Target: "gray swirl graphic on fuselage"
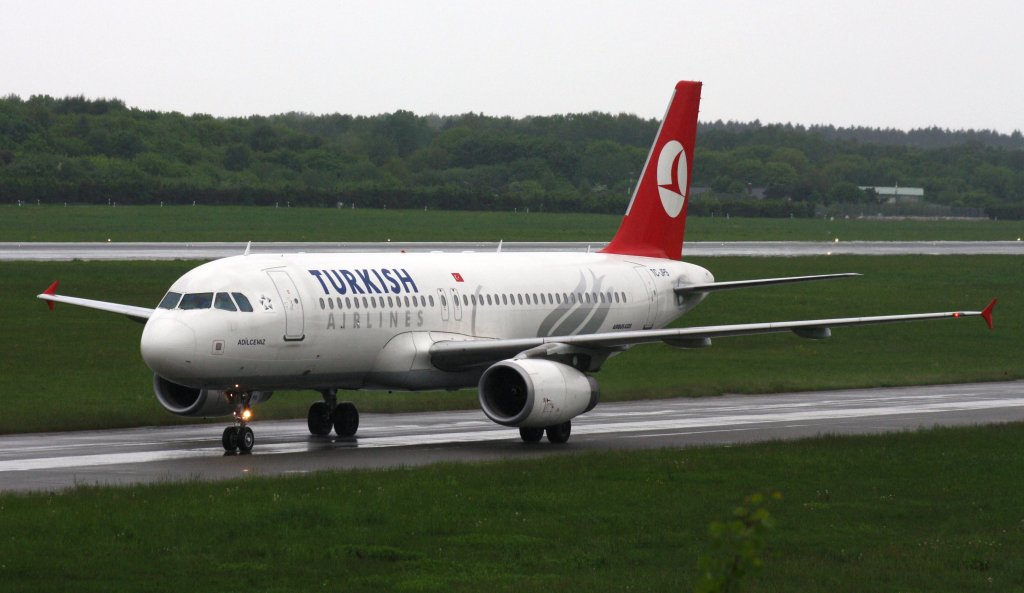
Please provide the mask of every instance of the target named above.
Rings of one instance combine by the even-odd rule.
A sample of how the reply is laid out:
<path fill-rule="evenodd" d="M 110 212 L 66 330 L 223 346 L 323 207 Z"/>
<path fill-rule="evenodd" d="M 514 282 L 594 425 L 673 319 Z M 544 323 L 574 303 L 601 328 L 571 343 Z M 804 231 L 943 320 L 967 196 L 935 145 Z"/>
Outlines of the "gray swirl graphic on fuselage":
<path fill-rule="evenodd" d="M 589 317 L 597 311 L 589 326 L 599 326 L 607 315 L 608 310 L 606 306 L 598 310 L 599 301 L 595 299 L 592 303 L 583 301 L 583 295 L 590 293 L 586 289 L 584 276 L 582 285 L 577 290 L 576 294 L 577 302 L 567 317 L 548 335 L 553 336 L 572 335 L 578 332 Z M 599 279 L 591 270 L 591 275 L 594 280 L 593 291 L 600 291 L 603 281 L 603 277 Z"/>
<path fill-rule="evenodd" d="M 569 313 L 569 312 L 576 304 L 566 299 L 553 311 L 545 317 L 538 329 L 537 336 L 552 336 L 556 323 Z M 586 286 L 586 281 L 582 271 L 579 271 L 579 281 L 572 294 L 581 294 Z"/>
<path fill-rule="evenodd" d="M 587 334 L 596 332 L 597 330 L 605 320 L 609 312 L 611 302 L 610 298 L 606 299 L 599 299 L 596 303 L 600 303 L 590 320 L 578 333 Z M 595 279 L 595 284 L 594 289 L 599 296 L 602 292 L 602 287 L 603 277 L 599 279 Z"/>

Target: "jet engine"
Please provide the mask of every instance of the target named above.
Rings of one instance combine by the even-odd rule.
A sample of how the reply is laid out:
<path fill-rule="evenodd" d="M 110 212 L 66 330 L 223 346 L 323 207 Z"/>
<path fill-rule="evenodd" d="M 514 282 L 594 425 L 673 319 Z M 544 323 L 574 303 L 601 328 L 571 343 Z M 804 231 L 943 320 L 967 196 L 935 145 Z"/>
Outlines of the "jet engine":
<path fill-rule="evenodd" d="M 160 404 L 167 410 L 177 415 L 193 417 L 211 417 L 231 415 L 234 410 L 234 406 L 228 403 L 223 391 L 189 387 L 172 382 L 154 373 L 153 385 L 155 394 Z M 250 404 L 254 405 L 269 400 L 273 392 L 265 391 L 253 392 Z"/>
<path fill-rule="evenodd" d="M 491 366 L 482 374 L 479 384 L 479 400 L 484 413 L 493 421 L 504 426 L 541 428 L 560 424 L 592 409 L 599 401 L 599 387 L 596 380 L 568 365 L 544 359 L 531 359 L 527 358 L 501 361 Z"/>

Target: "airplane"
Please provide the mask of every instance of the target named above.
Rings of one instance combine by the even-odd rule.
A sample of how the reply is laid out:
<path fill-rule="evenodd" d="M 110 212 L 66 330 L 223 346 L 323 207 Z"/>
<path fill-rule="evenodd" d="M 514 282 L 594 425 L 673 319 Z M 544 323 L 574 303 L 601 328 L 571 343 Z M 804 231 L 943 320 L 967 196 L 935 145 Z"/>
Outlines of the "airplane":
<path fill-rule="evenodd" d="M 673 328 L 667 326 L 717 291 L 858 276 L 848 273 L 719 282 L 703 267 L 681 261 L 696 134 L 701 82 L 678 82 L 617 233 L 603 250 L 584 253 L 481 253 L 357 253 L 245 254 L 203 263 L 176 280 L 154 309 L 56 294 L 57 281 L 39 296 L 52 308 L 58 302 L 120 314 L 144 323 L 140 344 L 142 357 L 153 373 L 153 390 L 161 406 L 175 414 L 194 417 L 234 416 L 221 438 L 226 452 L 250 453 L 253 448 L 252 407 L 269 399 L 275 390 L 315 390 L 322 396 L 307 411 L 310 434 L 353 438 L 359 426 L 359 412 L 351 402 L 338 402 L 338 390 L 424 390 L 477 388 L 480 407 L 491 421 L 517 429 L 523 442 L 565 443 L 570 437 L 572 419 L 596 407 L 600 388 L 593 375 L 607 359 L 640 344 L 661 343 L 680 348 L 705 348 L 716 338 L 789 331 L 808 339 L 828 338 L 835 327 L 931 319 L 982 316 L 991 330 L 995 299 L 983 310 Z"/>

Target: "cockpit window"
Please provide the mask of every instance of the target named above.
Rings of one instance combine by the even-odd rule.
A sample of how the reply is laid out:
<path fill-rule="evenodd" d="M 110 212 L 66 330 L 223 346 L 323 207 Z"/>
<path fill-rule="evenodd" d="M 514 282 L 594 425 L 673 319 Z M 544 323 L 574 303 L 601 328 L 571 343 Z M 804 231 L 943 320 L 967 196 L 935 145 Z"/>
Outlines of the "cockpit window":
<path fill-rule="evenodd" d="M 165 309 L 173 309 L 176 307 L 182 296 L 180 293 L 172 292 L 168 292 L 162 300 L 158 306 L 158 308 Z"/>
<path fill-rule="evenodd" d="M 237 304 L 240 311 L 247 312 L 253 312 L 253 309 L 249 301 L 245 295 L 241 293 L 236 292 L 232 294 Z"/>
<path fill-rule="evenodd" d="M 217 293 L 214 302 L 214 307 L 217 309 L 227 311 L 237 311 L 235 305 L 232 301 L 230 296 L 226 293 Z"/>
<path fill-rule="evenodd" d="M 184 295 L 179 304 L 179 308 L 184 310 L 199 309 L 207 309 L 211 307 L 213 300 L 213 294 L 211 291 L 206 293 L 191 293 Z"/>

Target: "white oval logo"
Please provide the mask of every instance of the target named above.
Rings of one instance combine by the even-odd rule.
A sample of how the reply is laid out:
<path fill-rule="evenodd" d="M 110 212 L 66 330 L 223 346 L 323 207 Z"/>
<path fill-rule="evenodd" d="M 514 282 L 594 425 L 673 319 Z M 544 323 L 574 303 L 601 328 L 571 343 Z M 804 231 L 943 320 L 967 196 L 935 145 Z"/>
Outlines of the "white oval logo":
<path fill-rule="evenodd" d="M 686 188 L 687 178 L 687 156 L 683 147 L 678 141 L 672 140 L 664 145 L 659 155 L 657 169 L 657 180 L 659 195 L 665 212 L 672 218 L 677 217 L 683 208 L 685 198 L 683 194 Z"/>

